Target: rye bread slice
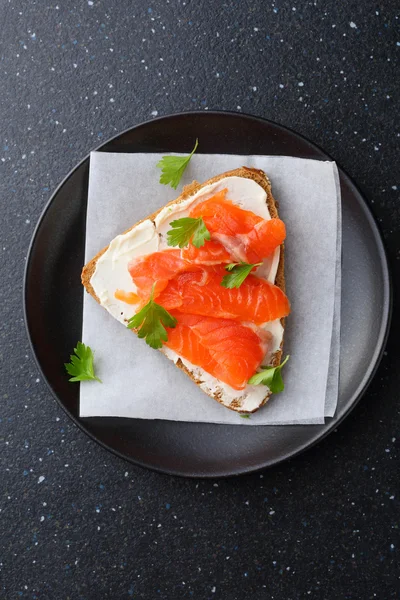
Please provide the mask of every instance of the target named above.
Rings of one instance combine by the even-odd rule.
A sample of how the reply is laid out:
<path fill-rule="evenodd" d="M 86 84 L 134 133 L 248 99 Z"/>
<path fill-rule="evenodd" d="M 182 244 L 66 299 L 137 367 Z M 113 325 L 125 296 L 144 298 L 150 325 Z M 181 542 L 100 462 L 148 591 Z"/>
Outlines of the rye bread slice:
<path fill-rule="evenodd" d="M 201 184 L 194 180 L 191 184 L 185 186 L 181 194 L 178 198 L 173 200 L 166 205 L 178 204 L 191 197 L 202 188 L 208 185 L 215 183 L 224 178 L 229 177 L 240 177 L 254 180 L 259 185 L 264 189 L 267 195 L 267 203 L 271 218 L 279 218 L 277 201 L 273 198 L 270 181 L 263 171 L 246 167 L 240 168 L 226 172 L 214 177 Z M 91 284 L 91 279 L 95 271 L 98 259 L 107 251 L 108 246 L 98 252 L 82 269 L 81 280 L 87 292 L 99 303 L 100 302 Z M 251 411 L 243 410 L 240 399 L 235 399 L 228 405 L 222 401 L 222 395 L 219 391 L 214 394 L 207 394 L 228 408 L 240 413 L 256 412 L 259 408 L 265 404 L 271 395 L 268 391 L 257 408 Z M 284 259 L 284 246 L 282 243 L 279 263 L 276 277 L 275 284 L 285 292 Z M 179 359 L 175 364 L 189 376 L 196 384 L 200 386 L 201 382 Z M 153 221 L 164 206 L 157 211 L 137 222 L 123 233 L 128 232 L 142 222 L 148 219 Z M 281 362 L 283 340 L 280 349 L 275 353 L 271 362 L 275 366 Z M 281 319 L 282 326 L 284 327 L 284 319 Z"/>

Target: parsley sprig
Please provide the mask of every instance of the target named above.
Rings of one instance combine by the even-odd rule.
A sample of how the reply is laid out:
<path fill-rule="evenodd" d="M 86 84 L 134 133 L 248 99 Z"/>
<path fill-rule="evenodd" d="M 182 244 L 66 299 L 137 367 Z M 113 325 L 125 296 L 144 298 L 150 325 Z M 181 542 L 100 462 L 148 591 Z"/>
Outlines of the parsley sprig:
<path fill-rule="evenodd" d="M 94 374 L 94 356 L 91 348 L 83 343 L 78 341 L 77 345 L 74 351 L 75 354 L 70 356 L 70 363 L 65 363 L 65 367 L 68 374 L 73 376 L 68 380 L 71 382 L 75 382 L 89 380 L 95 380 L 101 383 L 101 380 Z"/>
<path fill-rule="evenodd" d="M 280 365 L 276 366 L 272 366 L 262 367 L 263 370 L 257 373 L 250 378 L 248 382 L 250 384 L 257 385 L 262 384 L 268 386 L 268 387 L 272 393 L 278 393 L 284 391 L 284 383 L 282 377 L 281 371 L 283 367 L 289 359 L 289 355 L 287 355 L 284 361 Z"/>
<path fill-rule="evenodd" d="M 169 185 L 174 189 L 176 189 L 187 166 L 198 146 L 198 138 L 196 141 L 195 145 L 189 156 L 163 156 L 161 160 L 157 163 L 157 167 L 161 169 L 162 171 L 159 182 L 165 185 L 171 184 Z"/>
<path fill-rule="evenodd" d="M 174 328 L 178 321 L 163 307 L 155 302 L 153 298 L 154 290 L 154 283 L 151 293 L 149 302 L 136 314 L 128 321 L 128 328 L 137 330 L 138 338 L 144 338 L 149 346 L 155 349 L 161 348 L 164 341 L 168 341 L 168 336 L 165 327 L 169 327 Z"/>
<path fill-rule="evenodd" d="M 204 245 L 206 241 L 210 240 L 210 234 L 201 216 L 198 218 L 185 217 L 180 219 L 175 220 L 170 223 L 171 228 L 167 233 L 167 242 L 168 246 L 178 246 L 181 248 L 188 246 L 190 242 L 197 248 L 198 248 Z"/>
<path fill-rule="evenodd" d="M 221 284 L 223 287 L 231 289 L 232 288 L 239 288 L 244 281 L 251 272 L 253 268 L 261 265 L 262 263 L 251 264 L 243 262 L 239 263 L 230 263 L 224 268 L 231 273 L 223 277 Z"/>

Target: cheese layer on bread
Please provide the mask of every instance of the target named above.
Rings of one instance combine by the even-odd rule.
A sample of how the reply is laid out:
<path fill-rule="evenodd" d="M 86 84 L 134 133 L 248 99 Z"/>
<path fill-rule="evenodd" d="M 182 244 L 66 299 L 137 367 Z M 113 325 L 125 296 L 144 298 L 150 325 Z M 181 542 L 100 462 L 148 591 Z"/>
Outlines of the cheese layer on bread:
<path fill-rule="evenodd" d="M 136 313 L 139 307 L 116 299 L 114 295 L 117 289 L 135 293 L 136 289 L 128 270 L 128 264 L 132 259 L 168 248 L 166 234 L 170 227 L 170 221 L 188 216 L 194 206 L 212 196 L 219 191 L 227 189 L 227 198 L 239 207 L 252 212 L 268 221 L 271 217 L 267 202 L 267 195 L 264 189 L 252 179 L 235 176 L 230 176 L 201 188 L 187 199 L 170 204 L 159 211 L 154 220 L 146 219 L 124 234 L 117 236 L 110 244 L 108 248 L 99 258 L 90 282 L 101 304 L 111 315 L 124 324 Z M 179 359 L 206 394 L 215 397 L 227 407 L 233 403 L 240 406 L 241 411 L 252 412 L 260 406 L 268 391 L 267 387 L 247 385 L 245 389 L 239 391 L 220 381 L 199 367 L 192 364 L 172 350 L 164 346 L 162 350 L 165 355 L 176 363 Z M 276 352 L 280 349 L 283 338 L 283 328 L 279 319 L 263 324 L 263 329 L 272 333 L 272 343 L 262 364 L 270 364 Z M 270 258 L 265 259 L 256 274 L 274 284 L 279 263 L 280 251 L 279 246 Z"/>

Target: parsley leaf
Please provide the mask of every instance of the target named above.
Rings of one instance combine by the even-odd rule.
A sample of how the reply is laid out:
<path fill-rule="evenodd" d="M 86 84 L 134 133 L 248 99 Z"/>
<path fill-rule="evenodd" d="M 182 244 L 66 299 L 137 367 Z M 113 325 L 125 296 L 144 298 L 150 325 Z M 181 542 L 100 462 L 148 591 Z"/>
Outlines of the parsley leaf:
<path fill-rule="evenodd" d="M 75 382 L 87 380 L 98 380 L 101 384 L 101 380 L 96 376 L 95 377 L 93 362 L 94 358 L 93 353 L 90 347 L 81 342 L 77 342 L 77 346 L 74 350 L 75 355 L 70 355 L 70 363 L 65 363 L 65 367 L 68 374 L 73 376 L 68 380 L 71 382 Z"/>
<path fill-rule="evenodd" d="M 239 288 L 246 278 L 251 272 L 253 268 L 261 265 L 262 263 L 251 264 L 243 262 L 239 263 L 230 263 L 224 268 L 231 273 L 223 277 L 221 284 L 223 287 L 231 289 L 232 288 Z"/>
<path fill-rule="evenodd" d="M 286 364 L 289 359 L 289 355 L 287 355 L 285 359 L 281 364 L 276 367 L 272 366 L 263 367 L 263 370 L 257 373 L 250 378 L 248 382 L 250 384 L 257 385 L 262 384 L 268 386 L 272 393 L 278 393 L 284 391 L 284 383 L 282 377 L 281 371 L 282 367 Z"/>
<path fill-rule="evenodd" d="M 168 340 L 167 332 L 165 327 L 175 328 L 177 321 L 164 307 L 153 301 L 154 284 L 149 302 L 136 314 L 128 321 L 128 329 L 136 329 L 139 338 L 145 338 L 146 343 L 153 348 L 157 349 L 162 347 L 162 342 Z"/>
<path fill-rule="evenodd" d="M 172 228 L 167 233 L 167 242 L 168 246 L 179 246 L 180 249 L 192 243 L 197 248 L 198 248 L 204 245 L 206 241 L 210 240 L 210 234 L 202 218 L 202 217 L 197 218 L 186 217 L 172 221 L 170 224 Z"/>
<path fill-rule="evenodd" d="M 162 184 L 166 185 L 170 184 L 173 189 L 176 189 L 187 166 L 191 158 L 198 146 L 198 138 L 196 141 L 195 145 L 189 156 L 163 156 L 156 166 L 162 170 L 159 182 Z"/>
<path fill-rule="evenodd" d="M 250 419 L 250 414 L 241 414 L 240 412 L 239 416 L 242 418 L 246 419 Z"/>

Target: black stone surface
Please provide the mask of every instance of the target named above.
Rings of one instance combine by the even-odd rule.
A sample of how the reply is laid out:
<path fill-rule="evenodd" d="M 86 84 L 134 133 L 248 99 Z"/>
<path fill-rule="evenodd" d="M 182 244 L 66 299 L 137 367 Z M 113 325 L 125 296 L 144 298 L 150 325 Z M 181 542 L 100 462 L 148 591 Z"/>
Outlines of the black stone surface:
<path fill-rule="evenodd" d="M 22 314 L 22 278 L 29 241 L 38 217 L 56 185 L 83 156 L 115 133 L 153 116 L 194 109 L 229 109 L 257 114 L 290 126 L 319 144 L 345 168 L 363 190 L 382 228 L 397 288 L 400 262 L 398 59 L 400 40 L 397 1 L 333 1 L 152 1 L 131 0 L 63 2 L 0 0 L 1 30 L 0 97 L 0 169 L 1 359 L 0 594 L 1 599 L 210 599 L 386 599 L 399 597 L 399 504 L 399 320 L 395 302 L 392 333 L 383 362 L 366 396 L 337 432 L 299 458 L 260 474 L 224 481 L 196 481 L 173 478 L 135 468 L 103 450 L 76 428 L 52 399 L 35 366 L 27 343 Z"/>

